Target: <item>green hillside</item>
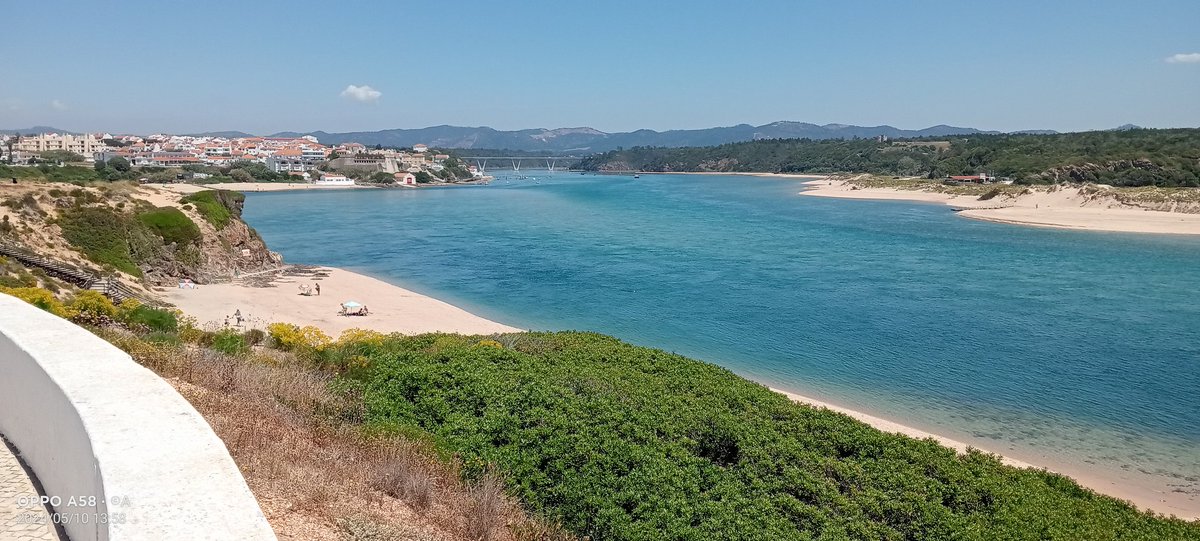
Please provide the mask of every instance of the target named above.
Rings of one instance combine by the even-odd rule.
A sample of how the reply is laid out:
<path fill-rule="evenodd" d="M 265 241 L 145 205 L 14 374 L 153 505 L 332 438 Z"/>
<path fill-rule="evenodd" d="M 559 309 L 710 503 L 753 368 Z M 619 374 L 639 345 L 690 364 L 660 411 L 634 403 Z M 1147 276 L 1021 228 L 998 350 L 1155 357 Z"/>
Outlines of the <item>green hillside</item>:
<path fill-rule="evenodd" d="M 1042 135 L 979 135 L 888 141 L 869 139 L 834 140 L 774 139 L 707 147 L 673 148 L 638 147 L 601 154 L 586 159 L 578 166 L 586 170 L 628 170 L 666 172 L 712 171 L 733 172 L 823 173 L 852 172 L 935 178 L 982 173 L 1011 178 L 1020 183 L 1046 183 L 1060 181 L 1093 182 L 1124 186 L 1200 186 L 1200 129 L 1134 129 Z"/>

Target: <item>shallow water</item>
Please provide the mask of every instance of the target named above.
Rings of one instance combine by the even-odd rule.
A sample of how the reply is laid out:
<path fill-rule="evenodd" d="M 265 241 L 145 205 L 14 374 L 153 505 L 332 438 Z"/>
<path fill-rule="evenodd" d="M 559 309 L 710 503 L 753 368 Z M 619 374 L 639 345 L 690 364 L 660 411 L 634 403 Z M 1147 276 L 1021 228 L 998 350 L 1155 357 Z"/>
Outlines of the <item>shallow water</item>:
<path fill-rule="evenodd" d="M 287 261 L 337 266 L 363 272 L 458 305 L 485 317 L 523 328 L 593 330 L 720 364 L 746 377 L 968 441 L 989 450 L 1020 456 L 1057 456 L 1074 463 L 1158 473 L 1163 479 L 1200 475 L 1200 264 L 1200 238 L 1119 234 L 1029 228 L 962 219 L 942 205 L 887 201 L 856 201 L 803 197 L 797 180 L 751 177 L 648 175 L 641 178 L 540 173 L 537 180 L 498 179 L 491 186 L 412 190 L 361 190 L 248 194 L 245 217 Z"/>

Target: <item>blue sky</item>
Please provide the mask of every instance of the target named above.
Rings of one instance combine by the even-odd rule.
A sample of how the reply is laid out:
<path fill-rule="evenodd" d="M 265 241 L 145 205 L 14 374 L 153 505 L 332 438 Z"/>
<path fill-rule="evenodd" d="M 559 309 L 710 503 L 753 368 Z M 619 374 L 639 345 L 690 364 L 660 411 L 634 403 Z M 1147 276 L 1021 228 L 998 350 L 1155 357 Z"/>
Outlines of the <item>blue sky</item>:
<path fill-rule="evenodd" d="M 606 131 L 683 129 L 784 120 L 919 128 L 941 123 L 990 129 L 1101 129 L 1129 123 L 1152 127 L 1200 127 L 1200 56 L 1173 56 L 1200 53 L 1200 1 L 869 1 L 823 2 L 597 1 L 453 2 L 164 1 L 81 2 L 67 0 L 0 4 L 6 53 L 0 67 L 0 129 L 50 125 L 65 129 L 140 133 L 233 130 L 268 133 L 285 130 L 351 131 L 447 124 L 510 128 L 588 126 Z"/>

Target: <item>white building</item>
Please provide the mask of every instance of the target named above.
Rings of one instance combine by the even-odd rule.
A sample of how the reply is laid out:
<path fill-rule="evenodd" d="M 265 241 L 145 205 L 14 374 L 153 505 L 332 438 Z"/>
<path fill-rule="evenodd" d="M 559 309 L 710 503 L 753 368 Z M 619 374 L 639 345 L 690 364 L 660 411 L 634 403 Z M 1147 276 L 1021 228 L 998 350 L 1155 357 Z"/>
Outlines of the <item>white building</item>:
<path fill-rule="evenodd" d="M 77 135 L 50 133 L 43 134 L 22 136 L 15 146 L 13 150 L 25 152 L 67 151 L 82 155 L 88 159 L 92 159 L 94 154 L 109 149 L 102 139 L 97 138 L 90 134 Z"/>
<path fill-rule="evenodd" d="M 311 184 L 320 185 L 332 185 L 339 186 L 354 185 L 355 181 L 341 174 L 325 173 L 318 178 L 309 181 Z"/>

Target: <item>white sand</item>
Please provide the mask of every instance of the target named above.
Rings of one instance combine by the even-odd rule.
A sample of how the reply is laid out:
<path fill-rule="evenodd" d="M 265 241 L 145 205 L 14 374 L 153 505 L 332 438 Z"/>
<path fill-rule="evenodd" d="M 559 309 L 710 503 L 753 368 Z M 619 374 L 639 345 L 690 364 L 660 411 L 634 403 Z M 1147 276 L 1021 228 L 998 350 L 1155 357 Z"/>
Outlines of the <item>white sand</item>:
<path fill-rule="evenodd" d="M 1002 463 L 1021 468 L 1041 468 L 1068 476 L 1081 485 L 1097 492 L 1131 502 L 1140 509 L 1190 520 L 1200 520 L 1200 494 L 1189 494 L 1167 490 L 1158 482 L 1134 471 L 1099 471 L 1095 468 L 1065 462 L 1061 459 L 1047 456 L 1024 457 L 1033 462 L 1021 460 L 986 449 L 861 412 L 842 407 L 820 400 L 772 388 L 776 392 L 783 394 L 795 402 L 829 410 L 844 414 L 880 430 L 919 439 L 932 439 L 942 445 L 963 453 L 970 447 L 1001 456 Z"/>
<path fill-rule="evenodd" d="M 330 273 L 328 277 L 283 276 L 273 281 L 274 287 L 253 287 L 239 282 L 198 286 L 194 289 L 171 288 L 164 290 L 163 297 L 189 315 L 196 317 L 203 326 L 220 327 L 224 325 L 226 316 L 232 316 L 238 309 L 247 320 L 246 326 L 264 328 L 268 323 L 285 322 L 300 325 L 314 325 L 335 338 L 345 329 L 356 328 L 411 334 L 442 332 L 469 334 L 488 334 L 521 331 L 515 328 L 488 320 L 441 301 L 415 293 L 370 277 L 335 268 L 324 268 Z M 366 316 L 339 316 L 340 303 L 351 300 L 367 305 L 371 314 Z M 300 284 L 321 285 L 321 295 L 303 296 L 299 289 Z"/>
<path fill-rule="evenodd" d="M 886 188 L 857 188 L 850 182 L 824 179 L 805 183 L 808 187 L 801 195 L 852 199 L 905 200 L 942 203 L 968 209 L 957 213 L 964 217 L 988 221 L 1030 226 L 1118 232 L 1200 235 L 1200 214 L 1146 210 L 1126 206 L 1110 198 L 1085 197 L 1076 189 L 1066 188 L 1049 191 L 1038 190 L 1033 193 L 1014 198 L 998 198 L 988 201 L 980 201 L 974 196 L 959 196 L 935 192 Z M 971 208 L 998 206 L 1005 208 Z"/>

